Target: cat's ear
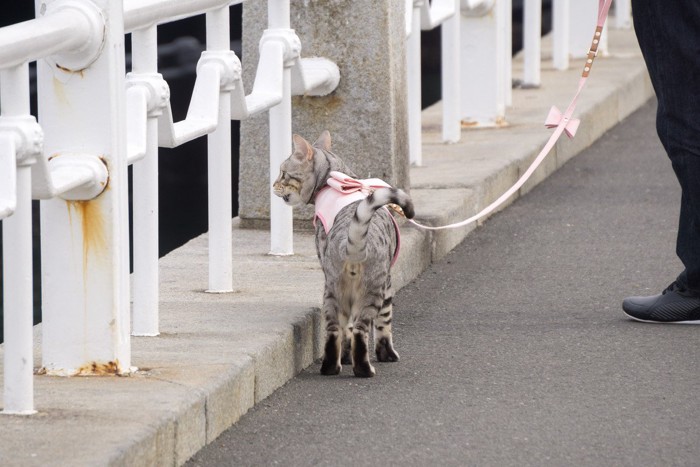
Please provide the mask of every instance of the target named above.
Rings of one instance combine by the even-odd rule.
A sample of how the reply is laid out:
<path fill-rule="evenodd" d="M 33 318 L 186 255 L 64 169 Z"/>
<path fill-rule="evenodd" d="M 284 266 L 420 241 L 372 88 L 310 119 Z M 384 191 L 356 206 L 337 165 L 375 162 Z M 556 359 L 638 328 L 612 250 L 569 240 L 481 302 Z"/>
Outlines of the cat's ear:
<path fill-rule="evenodd" d="M 327 151 L 331 151 L 331 138 L 330 133 L 326 130 L 324 130 L 317 140 L 314 142 L 313 146 Z"/>
<path fill-rule="evenodd" d="M 302 137 L 294 133 L 293 137 L 294 149 L 294 153 L 299 155 L 307 160 L 312 160 L 313 158 L 314 152 L 310 144 Z"/>

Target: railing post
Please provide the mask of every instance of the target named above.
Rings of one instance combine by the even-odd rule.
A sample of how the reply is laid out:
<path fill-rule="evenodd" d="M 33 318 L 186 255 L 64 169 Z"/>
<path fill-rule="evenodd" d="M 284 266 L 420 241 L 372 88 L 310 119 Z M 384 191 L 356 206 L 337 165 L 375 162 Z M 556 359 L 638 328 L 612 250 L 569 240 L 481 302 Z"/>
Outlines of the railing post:
<path fill-rule="evenodd" d="M 558 70 L 566 70 L 569 66 L 569 42 L 570 28 L 569 24 L 570 20 L 570 0 L 553 0 L 552 11 L 552 21 L 553 25 L 552 29 L 553 41 L 553 67 Z"/>
<path fill-rule="evenodd" d="M 133 287 L 132 334 L 136 336 L 155 336 L 159 334 L 159 225 L 158 221 L 159 207 L 158 154 L 158 112 L 149 112 L 146 121 L 146 156 L 133 164 L 133 260 L 134 264 Z M 132 32 L 132 70 L 130 76 L 157 74 L 157 25 Z"/>
<path fill-rule="evenodd" d="M 503 35 L 502 42 L 504 49 L 502 54 L 503 80 L 502 84 L 505 95 L 504 99 L 505 107 L 511 107 L 513 104 L 513 96 L 512 51 L 512 0 L 498 0 L 498 4 L 501 8 L 500 15 L 501 16 L 500 25 L 501 34 Z"/>
<path fill-rule="evenodd" d="M 506 19 L 501 3 L 490 0 L 479 2 L 474 7 L 470 1 L 462 0 L 461 37 L 461 78 L 463 83 L 461 95 L 461 116 L 464 123 L 483 126 L 495 126 L 504 123 L 507 97 L 506 86 L 510 87 L 510 82 L 506 83 L 509 75 L 505 66 L 507 49 L 505 43 Z"/>
<path fill-rule="evenodd" d="M 3 267 L 4 289 L 4 375 L 3 414 L 35 414 L 33 394 L 33 300 L 31 172 L 30 166 L 25 161 L 18 163 L 16 178 L 16 207 L 13 215 L 3 220 Z M 0 72 L 0 105 L 2 105 L 1 117 L 29 116 L 29 80 L 28 65 L 25 63 Z M 0 147 L 17 149 L 14 136 L 5 132 L 0 132 L 0 138 L 8 139 L 0 142 Z"/>
<path fill-rule="evenodd" d="M 207 293 L 224 293 L 233 291 L 232 240 L 232 205 L 231 114 L 231 87 L 222 83 L 218 104 L 218 120 L 217 129 L 208 135 L 208 170 L 209 274 L 209 286 Z M 206 40 L 208 53 L 230 52 L 229 6 L 206 13 Z"/>
<path fill-rule="evenodd" d="M 33 398 L 33 339 L 32 334 L 33 322 L 32 235 L 31 177 L 31 167 L 19 166 L 17 170 L 17 207 L 14 215 L 3 221 L 4 322 L 4 406 L 3 413 L 16 414 L 35 414 Z"/>
<path fill-rule="evenodd" d="M 410 164 L 417 166 L 422 165 L 422 59 L 421 55 L 422 45 L 421 30 L 431 30 L 441 25 L 441 75 L 442 97 L 442 137 L 444 142 L 458 142 L 461 136 L 461 126 L 459 110 L 460 82 L 459 38 L 460 34 L 460 0 L 436 0 L 429 2 L 422 0 L 409 0 L 405 2 L 406 11 L 407 45 L 406 57 L 407 69 L 407 93 Z"/>
<path fill-rule="evenodd" d="M 536 88 L 540 86 L 541 50 L 541 46 L 542 0 L 525 0 L 524 5 L 523 25 L 524 29 L 523 39 L 524 59 L 524 68 L 523 87 L 530 88 Z"/>
<path fill-rule="evenodd" d="M 125 373 L 130 371 L 131 361 L 130 345 L 127 186 L 123 8 L 121 0 L 79 0 L 68 2 L 37 0 L 35 6 L 37 12 L 48 14 L 52 8 L 67 7 L 81 11 L 98 10 L 103 23 L 91 39 L 101 46 L 101 52 L 95 57 L 86 58 L 79 53 L 60 54 L 38 61 L 38 95 L 40 122 L 45 134 L 44 153 L 56 157 L 69 153 L 99 155 L 109 172 L 108 186 L 99 196 L 90 200 L 73 199 L 70 195 L 43 201 L 41 208 L 42 283 L 43 287 L 43 366 L 48 374 L 69 375 L 82 374 Z"/>
<path fill-rule="evenodd" d="M 282 101 L 269 110 L 269 124 L 270 170 L 268 188 L 270 195 L 270 225 L 271 241 L 270 254 L 277 255 L 293 255 L 293 211 L 279 197 L 272 195 L 272 184 L 277 178 L 280 164 L 288 157 L 292 150 L 291 141 L 292 131 L 291 110 L 291 63 L 285 61 L 283 73 L 282 92 Z M 284 33 L 290 31 L 290 9 L 289 0 L 268 0 L 268 31 Z"/>
<path fill-rule="evenodd" d="M 444 142 L 453 143 L 459 142 L 461 138 L 460 95 L 461 91 L 460 82 L 460 0 L 454 0 L 456 13 L 442 24 L 441 31 L 441 74 L 443 121 L 442 138 Z"/>
<path fill-rule="evenodd" d="M 422 146 L 421 105 L 422 91 L 421 68 L 421 10 L 424 0 L 414 0 L 412 6 L 412 13 L 407 11 L 406 13 L 411 15 L 411 32 L 408 37 L 406 54 L 407 64 L 408 108 L 409 142 L 409 151 L 410 163 L 415 166 L 422 166 Z"/>

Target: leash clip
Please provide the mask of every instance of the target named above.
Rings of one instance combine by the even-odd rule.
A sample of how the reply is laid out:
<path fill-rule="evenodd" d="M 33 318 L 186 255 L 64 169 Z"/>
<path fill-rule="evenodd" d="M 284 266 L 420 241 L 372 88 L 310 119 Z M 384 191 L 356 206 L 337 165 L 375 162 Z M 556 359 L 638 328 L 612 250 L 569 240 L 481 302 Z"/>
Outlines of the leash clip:
<path fill-rule="evenodd" d="M 406 217 L 404 212 L 402 208 L 398 205 L 393 203 L 390 203 L 386 205 L 386 206 L 394 211 L 399 215 L 404 218 Z"/>

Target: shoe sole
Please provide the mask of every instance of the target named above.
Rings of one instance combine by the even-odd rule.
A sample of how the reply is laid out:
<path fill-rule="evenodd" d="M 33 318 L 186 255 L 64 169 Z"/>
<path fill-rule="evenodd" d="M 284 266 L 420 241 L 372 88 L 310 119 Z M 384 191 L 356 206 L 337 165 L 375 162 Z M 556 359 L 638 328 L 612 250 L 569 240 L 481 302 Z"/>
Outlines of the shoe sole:
<path fill-rule="evenodd" d="M 696 325 L 700 325 L 700 320 L 673 321 L 661 321 L 647 320 L 635 317 L 629 314 L 623 310 L 623 313 L 631 319 L 638 322 L 656 324 L 677 324 Z"/>

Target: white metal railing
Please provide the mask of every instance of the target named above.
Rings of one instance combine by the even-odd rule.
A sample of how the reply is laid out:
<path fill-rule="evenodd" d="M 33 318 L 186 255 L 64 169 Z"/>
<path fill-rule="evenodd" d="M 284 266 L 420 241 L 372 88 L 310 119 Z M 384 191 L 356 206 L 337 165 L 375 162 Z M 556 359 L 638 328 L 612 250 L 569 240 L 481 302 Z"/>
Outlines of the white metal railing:
<path fill-rule="evenodd" d="M 421 166 L 421 120 L 420 29 L 427 30 L 441 25 L 443 132 L 443 142 L 459 142 L 462 124 L 468 127 L 499 126 L 505 122 L 505 113 L 512 100 L 511 43 L 511 0 L 406 0 L 407 67 L 410 163 Z M 552 0 L 553 66 L 560 70 L 568 69 L 570 57 L 581 58 L 587 54 L 596 17 L 597 2 L 572 2 L 568 0 Z M 542 7 L 542 0 L 524 0 L 523 37 L 523 51 L 524 59 L 522 83 L 523 88 L 536 88 L 540 86 Z M 615 2 L 617 27 L 631 26 L 630 0 L 619 0 Z M 599 50 L 604 54 L 607 50 L 607 39 L 604 33 Z"/>
<path fill-rule="evenodd" d="M 37 19 L 0 29 L 0 218 L 3 222 L 5 312 L 4 413 L 33 413 L 31 198 L 42 200 L 43 367 L 51 374 L 73 374 L 98 370 L 128 373 L 131 364 L 130 335 L 158 335 L 158 147 L 174 147 L 201 136 L 208 135 L 209 223 L 209 293 L 232 290 L 231 235 L 231 119 L 242 120 L 269 110 L 271 182 L 283 157 L 291 152 L 291 95 L 326 95 L 337 87 L 340 75 L 336 64 L 324 58 L 300 58 L 301 42 L 290 26 L 289 0 L 268 0 L 268 28 L 262 34 L 256 76 L 248 94 L 241 75 L 241 62 L 229 46 L 229 6 L 244 0 L 36 0 Z M 511 93 L 510 0 L 406 0 L 407 72 L 411 162 L 420 166 L 420 31 L 442 25 L 443 141 L 458 142 L 463 124 L 497 125 L 504 120 Z M 206 49 L 198 61 L 196 81 L 185 120 L 173 121 L 168 84 L 157 71 L 157 25 L 199 14 L 206 15 Z M 593 13 L 596 3 L 554 0 L 554 65 L 566 69 L 575 32 L 570 24 Z M 526 0 L 525 83 L 539 85 L 539 0 Z M 271 254 L 292 254 L 292 211 L 279 198 L 271 196 Z M 129 305 L 127 202 L 127 165 L 133 164 L 134 246 L 133 307 Z M 40 122 L 29 114 L 28 62 L 37 61 Z M 124 76 L 124 34 L 132 33 L 132 71 Z M 619 25 L 629 26 L 629 0 L 616 1 Z M 587 41 L 593 28 L 581 27 Z"/>
<path fill-rule="evenodd" d="M 44 0 L 36 2 L 37 19 L 0 29 L 0 216 L 3 220 L 5 314 L 4 413 L 33 413 L 32 366 L 32 301 L 31 198 L 42 199 L 43 368 L 50 374 L 68 375 L 101 371 L 123 373 L 131 370 L 126 167 L 134 164 L 134 263 L 133 334 L 158 335 L 158 146 L 173 147 L 207 134 L 209 150 L 210 292 L 223 292 L 232 290 L 231 132 L 230 121 L 270 110 L 271 163 L 276 167 L 291 150 L 291 94 L 324 95 L 334 90 L 340 80 L 336 64 L 322 58 L 300 59 L 300 40 L 289 26 L 289 0 L 269 0 L 269 22 L 260 42 L 260 61 L 251 94 L 244 93 L 240 61 L 229 45 L 229 7 L 243 0 L 101 0 Z M 206 14 L 207 48 L 198 62 L 196 83 L 185 120 L 173 122 L 168 86 L 157 70 L 157 25 L 199 14 Z M 271 249 L 274 254 L 291 253 L 291 211 L 285 206 L 273 206 L 274 224 Z M 30 114 L 28 62 L 37 60 L 40 123 Z M 124 33 L 132 33 L 132 71 L 124 77 Z"/>
<path fill-rule="evenodd" d="M 459 36 L 460 26 L 459 22 L 460 0 L 406 0 L 407 68 L 408 103 L 408 115 L 410 163 L 418 166 L 422 164 L 421 148 L 422 144 L 421 131 L 421 30 L 430 30 L 442 25 L 441 32 L 442 41 L 441 54 L 443 111 L 443 128 L 442 133 L 443 141 L 452 143 L 460 141 L 461 131 L 459 113 L 460 78 L 459 61 Z"/>
<path fill-rule="evenodd" d="M 420 61 L 420 29 L 429 30 L 441 25 L 441 48 L 443 120 L 442 140 L 447 143 L 459 142 L 462 124 L 485 126 L 497 125 L 504 120 L 505 108 L 511 102 L 511 22 L 510 18 L 511 0 L 406 0 L 407 66 L 410 162 L 414 165 L 422 165 L 420 111 L 421 96 Z"/>

